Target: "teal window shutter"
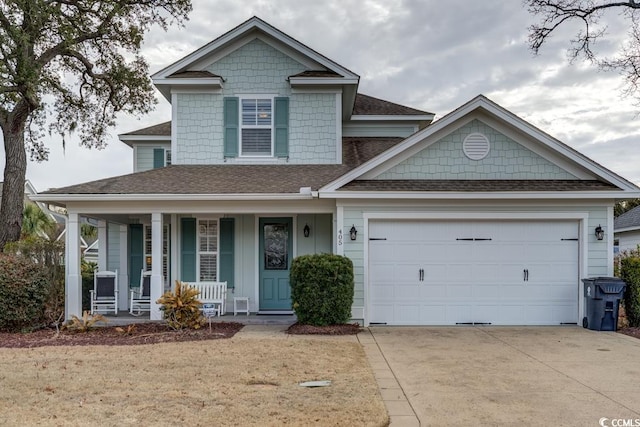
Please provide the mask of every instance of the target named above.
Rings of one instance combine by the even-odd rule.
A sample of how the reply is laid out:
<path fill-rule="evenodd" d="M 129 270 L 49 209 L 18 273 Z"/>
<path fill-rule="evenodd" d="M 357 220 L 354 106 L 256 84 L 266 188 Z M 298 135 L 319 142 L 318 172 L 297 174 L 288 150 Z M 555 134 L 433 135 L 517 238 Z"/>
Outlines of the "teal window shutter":
<path fill-rule="evenodd" d="M 224 109 L 223 113 L 224 119 L 224 157 L 237 157 L 239 152 L 238 148 L 239 136 L 239 97 L 224 97 Z"/>
<path fill-rule="evenodd" d="M 220 232 L 219 255 L 220 268 L 218 281 L 227 281 L 227 288 L 234 288 L 234 230 L 235 222 L 233 218 L 222 218 L 220 221 Z"/>
<path fill-rule="evenodd" d="M 193 282 L 196 281 L 196 230 L 196 218 L 181 218 L 181 281 Z"/>
<path fill-rule="evenodd" d="M 289 107 L 289 97 L 276 97 L 274 100 L 275 105 L 274 112 L 275 110 L 274 119 L 275 130 L 274 132 L 275 138 L 274 151 L 276 157 L 289 157 L 288 143 Z"/>
<path fill-rule="evenodd" d="M 161 148 L 156 148 L 154 149 L 153 150 L 153 168 L 160 168 L 165 166 L 165 150 Z"/>
<path fill-rule="evenodd" d="M 129 287 L 138 287 L 140 280 L 140 273 L 144 265 L 144 233 L 142 224 L 131 224 L 129 227 Z"/>

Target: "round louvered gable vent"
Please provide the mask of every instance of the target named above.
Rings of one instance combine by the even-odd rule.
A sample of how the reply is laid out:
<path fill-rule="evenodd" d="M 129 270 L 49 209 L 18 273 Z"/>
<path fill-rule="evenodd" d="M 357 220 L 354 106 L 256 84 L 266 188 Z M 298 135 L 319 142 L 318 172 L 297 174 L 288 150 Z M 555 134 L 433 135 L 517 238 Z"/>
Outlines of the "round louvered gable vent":
<path fill-rule="evenodd" d="M 474 160 L 480 160 L 484 158 L 488 155 L 490 148 L 489 142 L 488 138 L 484 135 L 480 133 L 472 133 L 467 136 L 463 142 L 463 152 L 469 159 Z"/>

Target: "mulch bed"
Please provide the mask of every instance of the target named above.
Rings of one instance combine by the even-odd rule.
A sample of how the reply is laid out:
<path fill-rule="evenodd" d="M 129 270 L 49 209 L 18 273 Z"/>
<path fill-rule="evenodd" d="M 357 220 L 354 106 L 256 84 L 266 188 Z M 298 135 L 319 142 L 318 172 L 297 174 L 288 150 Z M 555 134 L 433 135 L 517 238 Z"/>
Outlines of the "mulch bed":
<path fill-rule="evenodd" d="M 640 339 L 640 327 L 627 327 L 625 328 L 619 329 L 618 332 L 626 335 L 634 337 Z"/>
<path fill-rule="evenodd" d="M 363 330 L 360 325 L 356 323 L 352 324 L 345 324 L 322 326 L 315 326 L 296 323 L 287 328 L 287 333 L 299 335 L 354 335 Z"/>
<path fill-rule="evenodd" d="M 10 333 L 0 332 L 0 347 L 9 348 L 27 348 L 47 346 L 73 346 L 96 345 L 132 345 L 221 339 L 233 337 L 244 325 L 240 323 L 230 322 L 212 323 L 210 330 L 208 324 L 197 330 L 173 330 L 164 323 L 158 322 L 140 323 L 131 326 L 117 326 L 97 327 L 85 332 L 72 332 L 63 330 L 58 334 L 55 329 L 43 329 L 27 333 Z"/>

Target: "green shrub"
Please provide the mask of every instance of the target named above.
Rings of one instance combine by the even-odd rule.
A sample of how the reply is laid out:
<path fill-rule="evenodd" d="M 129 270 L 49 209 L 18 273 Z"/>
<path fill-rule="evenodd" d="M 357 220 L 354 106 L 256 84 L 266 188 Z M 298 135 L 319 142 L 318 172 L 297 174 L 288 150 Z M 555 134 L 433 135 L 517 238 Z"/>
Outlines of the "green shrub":
<path fill-rule="evenodd" d="M 97 264 L 86 260 L 82 257 L 81 264 L 82 290 L 82 307 L 83 311 L 88 310 L 90 311 L 90 290 L 93 290 L 94 284 L 94 273 L 97 267 Z"/>
<path fill-rule="evenodd" d="M 17 331 L 34 329 L 47 324 L 46 310 L 51 292 L 48 272 L 45 266 L 36 263 L 26 257 L 7 254 L 0 254 L 0 330 Z"/>
<path fill-rule="evenodd" d="M 15 242 L 8 243 L 5 247 L 4 253 L 10 254 L 24 258 L 38 265 L 46 271 L 48 295 L 45 307 L 45 319 L 47 324 L 57 323 L 61 322 L 63 317 L 65 304 L 65 278 L 64 255 L 64 243 L 36 236 L 31 236 Z"/>
<path fill-rule="evenodd" d="M 349 258 L 331 254 L 316 254 L 300 256 L 293 260 L 290 273 L 290 279 L 293 308 L 300 323 L 318 326 L 347 323 L 351 317 L 351 308 L 353 303 L 354 287 L 353 264 Z"/>
<path fill-rule="evenodd" d="M 197 298 L 200 292 L 179 281 L 177 279 L 174 292 L 167 292 L 156 302 L 161 305 L 160 310 L 164 312 L 164 317 L 170 327 L 177 330 L 186 328 L 193 329 L 198 329 L 204 324 L 205 320 L 200 310 L 202 304 Z"/>
<path fill-rule="evenodd" d="M 621 279 L 625 281 L 627 286 L 624 295 L 624 306 L 629 326 L 636 327 L 640 327 L 640 257 L 634 256 L 623 258 L 620 261 L 620 272 Z"/>

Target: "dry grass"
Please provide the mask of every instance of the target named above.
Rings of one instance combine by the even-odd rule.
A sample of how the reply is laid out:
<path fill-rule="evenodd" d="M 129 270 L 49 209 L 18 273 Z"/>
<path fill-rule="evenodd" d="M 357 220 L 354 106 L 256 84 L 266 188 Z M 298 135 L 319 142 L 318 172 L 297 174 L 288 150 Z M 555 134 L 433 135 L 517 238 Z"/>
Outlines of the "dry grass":
<path fill-rule="evenodd" d="M 0 426 L 27 425 L 78 426 L 83 425 L 211 425 L 387 425 L 388 418 L 362 348 L 354 342 L 304 339 L 258 339 L 234 338 L 223 340 L 131 346 L 44 347 L 29 349 L 0 349 Z M 332 386 L 312 389 L 300 387 L 297 383 L 311 380 L 332 380 Z"/>

